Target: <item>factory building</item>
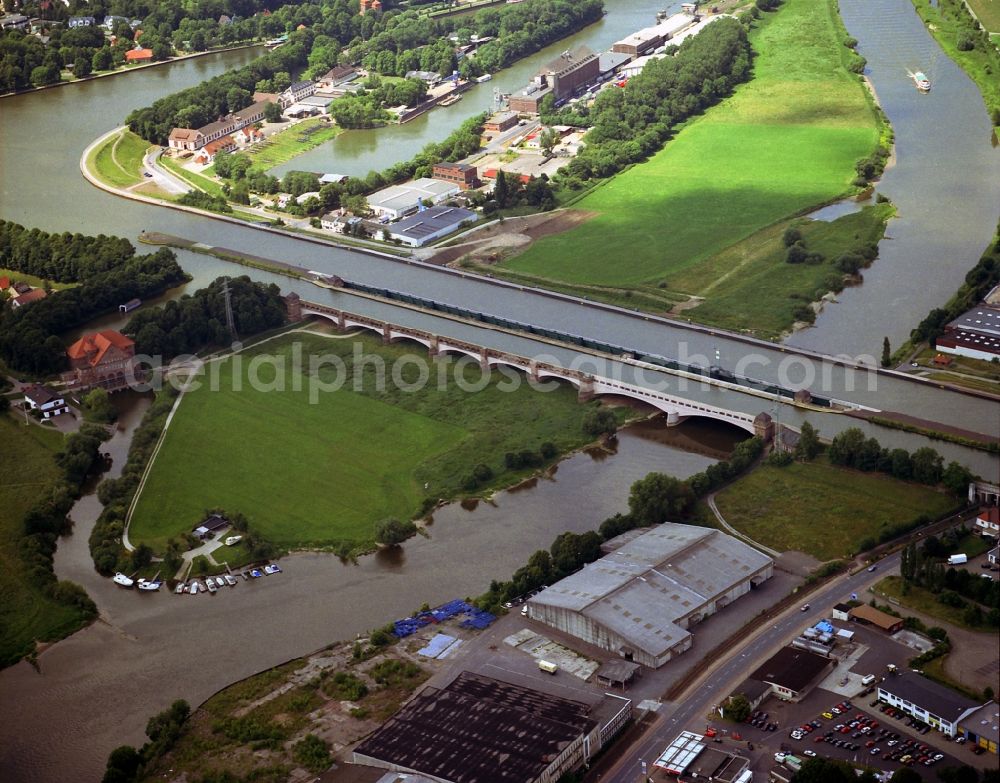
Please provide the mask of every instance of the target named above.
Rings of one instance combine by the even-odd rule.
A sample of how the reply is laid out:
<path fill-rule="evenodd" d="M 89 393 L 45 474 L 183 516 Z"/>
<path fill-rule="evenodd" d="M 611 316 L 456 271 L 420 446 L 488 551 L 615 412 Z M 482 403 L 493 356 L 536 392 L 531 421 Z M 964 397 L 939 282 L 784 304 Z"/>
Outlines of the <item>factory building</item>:
<path fill-rule="evenodd" d="M 752 547 L 714 529 L 679 524 L 665 523 L 629 540 L 610 553 L 538 594 L 527 603 L 529 617 L 622 657 L 655 669 L 691 647 L 693 637 L 690 628 L 760 585 L 773 574 L 773 561 Z"/>

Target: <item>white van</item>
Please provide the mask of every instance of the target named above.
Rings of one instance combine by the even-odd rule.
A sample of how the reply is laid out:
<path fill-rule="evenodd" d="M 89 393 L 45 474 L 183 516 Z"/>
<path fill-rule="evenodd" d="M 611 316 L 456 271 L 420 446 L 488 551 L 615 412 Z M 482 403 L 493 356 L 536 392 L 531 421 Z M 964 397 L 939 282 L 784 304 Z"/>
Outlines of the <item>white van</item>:
<path fill-rule="evenodd" d="M 558 666 L 556 664 L 543 660 L 538 660 L 538 668 L 542 671 L 547 673 L 553 675 L 557 674 L 558 670 Z"/>
<path fill-rule="evenodd" d="M 862 685 L 867 686 L 872 684 L 875 682 L 876 678 L 874 674 L 869 674 L 864 676 L 861 681 Z"/>

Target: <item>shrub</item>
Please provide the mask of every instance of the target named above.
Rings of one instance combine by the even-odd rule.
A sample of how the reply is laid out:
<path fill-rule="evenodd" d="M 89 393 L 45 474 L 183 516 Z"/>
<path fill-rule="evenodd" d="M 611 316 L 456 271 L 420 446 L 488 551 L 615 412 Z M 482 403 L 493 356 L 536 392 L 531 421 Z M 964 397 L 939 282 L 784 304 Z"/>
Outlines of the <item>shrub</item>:
<path fill-rule="evenodd" d="M 331 766 L 332 760 L 327 742 L 313 734 L 309 734 L 293 746 L 292 753 L 293 760 L 305 767 L 314 774 L 322 773 Z"/>

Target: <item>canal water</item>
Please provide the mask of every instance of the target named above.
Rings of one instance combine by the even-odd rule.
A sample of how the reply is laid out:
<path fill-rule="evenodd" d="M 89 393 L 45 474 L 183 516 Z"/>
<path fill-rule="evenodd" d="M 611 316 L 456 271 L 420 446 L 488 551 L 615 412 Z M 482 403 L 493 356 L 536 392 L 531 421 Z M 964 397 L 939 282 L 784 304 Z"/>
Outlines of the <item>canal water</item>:
<path fill-rule="evenodd" d="M 786 341 L 789 345 L 816 350 L 878 355 L 885 335 L 894 349 L 908 339 L 910 330 L 931 310 L 940 306 L 956 291 L 992 239 L 1000 212 L 1000 151 L 991 144 L 992 128 L 981 96 L 973 81 L 943 52 L 914 11 L 910 0 L 840 0 L 839 7 L 849 33 L 859 40 L 858 51 L 868 59 L 867 74 L 894 129 L 896 141 L 895 161 L 876 188 L 898 207 L 898 216 L 890 222 L 877 259 L 864 273 L 864 284 L 846 289 L 818 317 L 813 328 L 796 333 Z M 918 92 L 907 72 L 923 71 L 933 83 L 928 94 Z"/>
<path fill-rule="evenodd" d="M 436 510 L 427 537 L 417 536 L 400 549 L 360 558 L 356 564 L 345 564 L 329 554 L 295 554 L 282 559 L 283 573 L 211 595 L 179 596 L 164 592 L 148 595 L 119 589 L 93 571 L 86 540 L 101 508 L 94 494 L 82 498 L 73 509 L 74 533 L 61 540 L 56 557 L 57 575 L 81 583 L 101 607 L 100 621 L 52 647 L 39 657 L 40 673 L 24 663 L 0 672 L 0 689 L 5 703 L 15 705 L 17 720 L 0 722 L 0 776 L 6 783 L 98 779 L 109 750 L 123 743 L 141 744 L 147 717 L 180 697 L 196 705 L 226 684 L 334 641 L 344 639 L 414 611 L 426 600 L 430 604 L 481 593 L 492 579 L 505 579 L 537 549 L 547 547 L 558 533 L 590 531 L 611 514 L 626 510 L 629 484 L 654 470 L 686 478 L 725 456 L 744 433 L 719 425 L 694 421 L 669 430 L 658 418 L 621 431 L 613 452 L 601 449 L 571 455 L 547 475 L 467 508 L 457 503 Z M 114 458 L 109 478 L 120 472 L 131 436 L 150 400 L 136 395 L 115 398 L 123 410 L 119 432 L 106 446 Z"/>

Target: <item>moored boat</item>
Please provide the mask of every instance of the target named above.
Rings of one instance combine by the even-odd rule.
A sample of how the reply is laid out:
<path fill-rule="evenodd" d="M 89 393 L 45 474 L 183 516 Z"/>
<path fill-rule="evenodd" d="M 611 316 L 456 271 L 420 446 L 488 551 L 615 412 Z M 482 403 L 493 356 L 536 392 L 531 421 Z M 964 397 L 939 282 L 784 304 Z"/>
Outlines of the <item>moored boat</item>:
<path fill-rule="evenodd" d="M 231 587 L 236 585 L 237 581 L 235 577 L 231 575 L 227 574 L 224 578 L 227 584 Z"/>
<path fill-rule="evenodd" d="M 206 584 L 207 588 L 210 593 L 216 593 L 217 589 L 215 582 L 212 578 L 206 579 Z"/>
<path fill-rule="evenodd" d="M 143 579 L 140 579 L 137 585 L 139 590 L 149 592 L 156 591 L 161 587 L 161 582 L 157 581 L 151 581 Z"/>
<path fill-rule="evenodd" d="M 183 594 L 185 591 L 185 582 L 181 582 L 177 584 L 174 590 L 174 594 Z"/>
<path fill-rule="evenodd" d="M 126 588 L 131 588 L 134 584 L 134 580 L 121 572 L 117 572 L 113 578 L 113 582 L 119 586 Z"/>

